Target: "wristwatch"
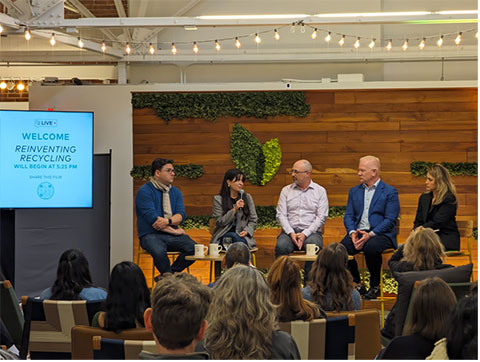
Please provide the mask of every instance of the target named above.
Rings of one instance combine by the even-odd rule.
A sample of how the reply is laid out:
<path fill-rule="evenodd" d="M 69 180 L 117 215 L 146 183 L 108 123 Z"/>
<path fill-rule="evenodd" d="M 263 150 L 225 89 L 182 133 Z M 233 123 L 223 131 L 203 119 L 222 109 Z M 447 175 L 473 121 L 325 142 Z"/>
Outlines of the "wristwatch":
<path fill-rule="evenodd" d="M 168 225 L 171 226 L 172 224 L 172 220 L 170 217 L 168 220 Z"/>

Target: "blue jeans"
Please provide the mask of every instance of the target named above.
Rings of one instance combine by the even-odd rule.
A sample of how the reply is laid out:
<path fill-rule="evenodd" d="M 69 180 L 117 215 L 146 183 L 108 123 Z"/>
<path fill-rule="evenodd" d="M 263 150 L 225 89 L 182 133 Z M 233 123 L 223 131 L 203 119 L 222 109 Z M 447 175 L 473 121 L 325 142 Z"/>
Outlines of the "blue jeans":
<path fill-rule="evenodd" d="M 141 247 L 152 255 L 155 267 L 158 269 L 161 274 L 169 272 L 172 273 L 182 271 L 195 262 L 185 260 L 185 256 L 190 255 L 194 255 L 195 247 L 195 242 L 187 235 L 173 235 L 165 233 L 151 233 L 145 235 L 140 238 L 140 243 Z M 170 266 L 170 261 L 167 255 L 167 251 L 180 251 L 181 253 L 176 259 L 174 263 Z"/>
<path fill-rule="evenodd" d="M 223 239 L 226 237 L 231 237 L 232 239 L 232 244 L 237 242 L 241 242 L 247 245 L 248 248 L 248 243 L 246 239 L 242 237 L 241 237 L 235 232 L 226 232 L 222 237 L 219 244 L 223 246 Z"/>

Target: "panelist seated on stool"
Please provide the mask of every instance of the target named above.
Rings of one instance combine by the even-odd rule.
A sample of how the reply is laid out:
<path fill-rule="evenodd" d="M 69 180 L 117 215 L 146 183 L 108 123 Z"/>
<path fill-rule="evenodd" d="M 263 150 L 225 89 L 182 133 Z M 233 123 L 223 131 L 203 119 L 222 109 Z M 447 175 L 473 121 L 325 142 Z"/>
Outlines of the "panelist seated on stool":
<path fill-rule="evenodd" d="M 397 190 L 380 179 L 380 160 L 374 156 L 366 156 L 359 159 L 358 174 L 361 184 L 350 189 L 348 199 L 344 221 L 347 234 L 341 242 L 351 256 L 363 251 L 365 255 L 366 264 L 371 276 L 370 289 L 367 294 L 364 286 L 360 284 L 360 276 L 356 260 L 349 261 L 348 266 L 360 293 L 364 295 L 364 299 L 376 299 L 380 294 L 380 274 L 382 262 L 382 252 L 387 249 L 396 247 L 396 224 L 400 209 L 398 194 Z"/>

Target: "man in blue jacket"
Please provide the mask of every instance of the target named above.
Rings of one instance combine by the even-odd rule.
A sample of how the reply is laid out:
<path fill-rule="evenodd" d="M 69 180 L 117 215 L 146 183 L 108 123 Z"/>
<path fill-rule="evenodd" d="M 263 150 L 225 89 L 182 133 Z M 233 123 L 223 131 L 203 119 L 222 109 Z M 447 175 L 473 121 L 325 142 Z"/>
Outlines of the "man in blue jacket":
<path fill-rule="evenodd" d="M 152 163 L 152 176 L 149 182 L 143 185 L 139 190 L 135 199 L 137 220 L 137 229 L 141 247 L 152 255 L 156 267 L 161 274 L 168 272 L 180 272 L 193 263 L 193 261 L 186 261 L 185 256 L 194 254 L 195 242 L 178 226 L 186 217 L 183 197 L 179 189 L 172 185 L 175 174 L 172 160 L 157 158 Z M 180 251 L 181 253 L 171 266 L 166 251 Z"/>
<path fill-rule="evenodd" d="M 360 277 L 356 260 L 349 261 L 349 268 L 354 281 L 358 285 L 358 289 L 365 299 L 376 299 L 380 294 L 379 284 L 382 261 L 382 252 L 389 248 L 396 248 L 396 226 L 400 208 L 397 189 L 380 180 L 380 160 L 374 156 L 366 156 L 359 159 L 358 174 L 361 184 L 350 189 L 348 199 L 344 221 L 347 234 L 341 242 L 346 248 L 349 254 L 353 255 L 361 251 L 365 253 L 366 264 L 370 273 L 370 289 L 367 294 L 364 286 L 360 285 Z"/>

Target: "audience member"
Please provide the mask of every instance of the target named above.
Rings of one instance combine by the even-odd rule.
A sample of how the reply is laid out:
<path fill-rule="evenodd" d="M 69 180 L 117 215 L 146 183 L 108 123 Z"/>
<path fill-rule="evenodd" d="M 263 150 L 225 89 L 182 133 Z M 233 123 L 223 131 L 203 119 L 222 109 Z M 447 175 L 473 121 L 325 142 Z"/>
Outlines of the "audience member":
<path fill-rule="evenodd" d="M 145 309 L 150 307 L 150 292 L 147 286 L 143 271 L 135 264 L 127 260 L 116 265 L 112 270 L 109 283 L 106 301 L 106 312 L 99 312 L 93 317 L 92 326 L 99 327 L 118 333 L 122 330 L 131 328 L 144 327 L 144 321 L 143 317 Z"/>
<path fill-rule="evenodd" d="M 197 345 L 197 350 L 206 350 L 213 359 L 300 359 L 298 348 L 292 337 L 287 333 L 276 330 L 276 317 L 275 308 L 270 298 L 270 290 L 262 273 L 254 268 L 238 265 L 226 271 L 214 289 L 214 296 L 207 316 L 208 326 L 205 335 L 204 344 Z"/>
<path fill-rule="evenodd" d="M 257 225 L 257 216 L 253 199 L 250 194 L 244 192 L 245 175 L 239 169 L 230 169 L 226 171 L 219 194 L 214 196 L 213 201 L 213 215 L 216 220 L 216 226 L 211 239 L 210 243 L 215 243 L 223 245 L 223 241 L 225 237 L 230 237 L 233 243 L 240 242 L 244 243 L 251 248 L 255 247 L 256 243 L 253 235 Z"/>
<path fill-rule="evenodd" d="M 326 311 L 334 311 L 359 310 L 361 307 L 361 301 L 359 292 L 355 289 L 351 275 L 347 267 L 348 255 L 345 247 L 339 243 L 331 243 L 319 253 L 311 271 L 309 281 L 307 285 L 302 291 L 304 298 L 315 303 L 321 308 Z"/>
<path fill-rule="evenodd" d="M 107 294 L 104 290 L 93 285 L 88 262 L 84 254 L 79 249 L 69 249 L 62 254 L 59 261 L 57 271 L 57 276 L 53 286 L 44 290 L 40 295 L 40 299 L 67 300 L 102 300 L 106 298 Z"/>
<path fill-rule="evenodd" d="M 13 339 L 10 334 L 7 328 L 1 319 L 0 320 L 0 345 L 5 346 L 6 348 L 4 356 L 0 356 L 0 359 L 18 359 L 19 353 L 19 351 L 17 347 L 14 343 Z"/>
<path fill-rule="evenodd" d="M 211 289 L 201 284 L 194 276 L 184 273 L 177 273 L 172 275 L 168 274 L 161 277 L 154 288 L 151 297 L 152 307 L 146 309 L 144 316 L 146 328 L 153 332 L 156 345 L 157 353 L 142 351 L 139 356 L 140 359 L 208 359 L 208 354 L 204 352 L 195 352 L 195 346 L 204 336 L 207 325 L 205 318 L 212 299 Z"/>
<path fill-rule="evenodd" d="M 347 234 L 341 242 L 346 247 L 348 254 L 354 255 L 363 250 L 370 275 L 370 288 L 367 293 L 365 286 L 360 285 L 360 276 L 355 258 L 349 262 L 349 268 L 360 293 L 367 299 L 376 299 L 380 294 L 380 273 L 382 262 L 382 252 L 389 248 L 396 248 L 396 226 L 400 208 L 397 190 L 380 179 L 380 160 L 374 156 L 366 156 L 359 159 L 358 174 L 361 184 L 351 188 L 349 192 L 344 222 Z"/>
<path fill-rule="evenodd" d="M 228 249 L 225 254 L 224 263 L 225 261 L 225 266 L 227 270 L 238 264 L 249 266 L 251 266 L 250 259 L 251 261 L 251 254 L 249 249 L 247 245 L 243 243 L 238 242 L 232 244 Z M 214 287 L 218 283 L 218 279 L 208 284 L 209 287 Z"/>
<path fill-rule="evenodd" d="M 434 164 L 429 168 L 425 183 L 427 191 L 420 196 L 414 223 L 414 228 L 421 226 L 434 229 L 437 233 L 446 250 L 460 250 L 460 236 L 455 218 L 457 209 L 456 189 L 450 177 L 449 172 L 445 167 L 439 164 Z"/>
<path fill-rule="evenodd" d="M 478 292 L 474 292 L 473 295 L 462 298 L 455 307 L 450 316 L 447 324 L 446 337 L 436 342 L 431 355 L 425 359 L 432 360 L 461 359 L 472 360 L 478 360 Z"/>
<path fill-rule="evenodd" d="M 437 277 L 421 280 L 412 302 L 411 311 L 412 309 L 411 320 L 406 327 L 406 335 L 397 337 L 393 339 L 384 351 L 380 352 L 379 359 L 424 359 L 430 355 L 434 347 L 435 341 L 445 336 L 449 314 L 454 308 L 457 301 L 454 293 L 447 283 Z"/>
<path fill-rule="evenodd" d="M 301 278 L 300 269 L 297 263 L 287 256 L 280 256 L 274 262 L 270 268 L 267 276 L 267 280 L 270 286 L 272 304 L 277 305 L 277 318 L 279 322 L 289 322 L 295 320 L 300 320 L 309 321 L 315 318 L 326 317 L 324 312 L 319 310 L 319 308 L 313 303 L 304 299 L 302 295 L 301 286 Z"/>
<path fill-rule="evenodd" d="M 327 194 L 325 188 L 312 181 L 311 176 L 312 170 L 312 166 L 310 162 L 306 160 L 298 160 L 293 166 L 291 171 L 293 183 L 284 187 L 281 192 L 278 201 L 276 218 L 282 228 L 282 233 L 278 236 L 275 248 L 275 257 L 289 254 L 296 250 L 306 250 L 306 244 L 315 244 L 322 248 L 323 246 L 323 228 L 328 215 L 329 208 Z M 305 262 L 305 277 L 307 278 L 313 262 Z"/>
<path fill-rule="evenodd" d="M 195 261 L 186 261 L 185 256 L 194 254 L 195 242 L 178 225 L 186 218 L 185 209 L 182 193 L 179 189 L 172 185 L 175 177 L 175 173 L 172 160 L 157 158 L 152 163 L 152 175 L 149 182 L 140 187 L 135 200 L 137 220 L 138 235 L 141 247 L 152 255 L 155 266 L 161 274 L 168 272 L 181 272 Z M 167 251 L 180 251 L 181 253 L 171 266 Z"/>

